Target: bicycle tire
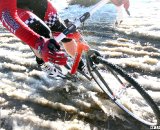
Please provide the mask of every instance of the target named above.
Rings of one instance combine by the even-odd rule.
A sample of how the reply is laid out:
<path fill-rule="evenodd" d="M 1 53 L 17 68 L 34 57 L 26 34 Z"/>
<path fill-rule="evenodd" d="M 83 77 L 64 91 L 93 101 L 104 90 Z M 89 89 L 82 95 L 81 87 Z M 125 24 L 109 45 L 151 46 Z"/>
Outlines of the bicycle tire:
<path fill-rule="evenodd" d="M 129 75 L 128 75 L 126 71 L 125 71 L 120 67 L 116 65 L 111 63 L 99 56 L 96 59 L 96 63 L 94 63 L 95 59 L 92 59 L 88 57 L 87 56 L 88 68 L 91 75 L 95 81 L 103 91 L 104 92 L 105 92 L 116 105 L 124 111 L 130 116 L 142 123 L 148 126 L 156 125 L 160 124 L 160 111 L 158 107 L 154 101 L 149 94 L 145 91 L 143 87 Z M 109 70 L 106 71 L 111 73 L 110 74 L 114 76 L 116 80 L 122 84 L 124 82 L 117 76 L 121 76 L 121 78 L 124 78 L 131 86 L 132 84 L 132 88 L 135 89 L 140 95 L 144 100 L 143 102 L 146 101 L 146 102 L 152 111 L 157 121 L 153 122 L 149 121 L 147 121 L 136 115 L 124 105 L 123 105 L 115 95 L 115 93 L 113 93 L 112 86 L 110 86 L 104 77 L 101 75 L 100 70 L 97 69 L 98 66 L 99 65 L 105 67 Z M 125 88 L 126 90 L 129 88 Z M 131 90 L 131 87 L 129 87 L 130 88 Z M 98 65 L 97 64 L 98 61 Z"/>

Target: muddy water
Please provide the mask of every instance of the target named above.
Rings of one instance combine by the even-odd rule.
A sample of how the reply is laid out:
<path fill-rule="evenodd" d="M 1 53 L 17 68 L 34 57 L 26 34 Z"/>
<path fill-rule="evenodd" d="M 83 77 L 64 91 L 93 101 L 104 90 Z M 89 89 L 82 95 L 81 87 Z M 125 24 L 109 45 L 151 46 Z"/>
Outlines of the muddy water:
<path fill-rule="evenodd" d="M 11 130 L 23 129 L 32 130 L 46 130 L 50 129 L 67 130 L 73 129 L 82 130 L 95 129 L 102 130 L 106 130 L 108 129 L 113 130 L 117 129 L 122 130 L 146 130 L 148 129 L 131 118 L 127 117 L 127 115 L 117 108 L 110 100 L 103 100 L 107 98 L 94 82 L 88 82 L 83 76 L 79 75 L 79 79 L 75 82 L 66 80 L 55 80 L 48 77 L 37 68 L 34 55 L 30 50 L 29 47 L 23 44 L 16 38 L 8 32 L 4 32 L 2 26 L 0 36 L 1 40 L 0 45 L 0 58 L 1 56 L 0 65 L 0 85 L 1 125 L 2 129 Z M 92 28 L 86 25 L 83 32 L 87 40 L 92 47 L 97 49 L 107 58 L 111 61 L 125 68 L 129 73 L 138 75 L 137 80 L 146 88 L 151 91 L 154 99 L 160 104 L 160 97 L 156 94 L 160 92 L 159 85 L 160 81 L 158 73 L 160 72 L 158 62 L 160 54 L 158 50 L 157 43 L 156 41 L 150 41 L 143 39 L 142 40 L 138 38 L 125 35 L 115 32 L 115 30 L 110 28 L 98 27 L 95 24 Z M 100 103 L 98 102 L 107 104 L 107 114 L 104 113 L 98 104 Z"/>
<path fill-rule="evenodd" d="M 36 64 L 34 55 L 30 50 L 30 48 L 8 32 L 0 25 L 0 123 L 1 129 L 10 130 L 108 130 L 150 130 L 140 123 L 129 117 L 118 108 L 108 99 L 97 85 L 93 81 L 91 82 L 87 81 L 83 76 L 79 75 L 76 81 L 63 80 L 61 79 L 57 80 L 50 78 L 38 69 Z M 125 24 L 118 28 L 112 27 L 115 17 L 114 15 L 108 19 L 107 17 L 99 17 L 98 18 L 93 17 L 85 24 L 84 28 L 81 27 L 82 32 L 91 47 L 96 49 L 111 62 L 113 62 L 124 68 L 129 73 L 136 76 L 136 80 L 141 83 L 160 107 L 160 95 L 159 97 L 160 89 L 160 52 L 159 39 L 157 38 L 147 37 L 143 35 L 137 35 L 123 31 Z M 73 9 L 68 8 L 68 13 L 71 13 L 70 18 L 74 18 L 75 14 Z M 106 115 L 102 109 L 101 109 L 104 105 L 106 108 Z M 101 14 L 105 16 L 107 15 L 107 11 Z M 85 8 L 80 11 L 84 12 L 88 9 Z M 63 17 L 62 13 L 62 18 L 66 18 L 66 13 Z"/>

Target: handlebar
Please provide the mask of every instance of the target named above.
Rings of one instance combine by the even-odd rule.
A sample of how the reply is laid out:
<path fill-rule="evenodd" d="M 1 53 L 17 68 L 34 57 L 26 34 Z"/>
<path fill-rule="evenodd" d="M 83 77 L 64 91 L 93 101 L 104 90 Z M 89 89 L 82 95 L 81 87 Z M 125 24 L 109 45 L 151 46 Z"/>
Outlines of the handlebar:
<path fill-rule="evenodd" d="M 77 29 L 77 26 L 78 28 L 81 24 L 82 23 L 85 21 L 95 12 L 101 7 L 105 4 L 109 2 L 109 0 L 102 0 L 99 2 L 95 5 L 94 5 L 90 11 L 83 14 L 80 18 L 76 19 L 73 23 L 69 24 L 68 28 L 67 28 L 61 33 L 56 37 L 55 38 L 55 39 L 58 43 L 63 39 L 69 34 L 75 30 Z M 75 55 L 75 59 L 73 65 L 71 69 L 71 74 L 75 74 L 78 67 L 79 63 L 81 59 L 82 52 L 85 50 L 85 51 L 89 50 L 89 46 L 87 44 L 86 45 L 84 40 L 83 42 L 83 39 L 79 33 L 78 32 L 76 38 L 77 36 L 79 40 L 75 41 L 78 42 L 77 47 L 77 51 Z"/>
<path fill-rule="evenodd" d="M 58 43 L 67 36 L 67 34 L 71 33 L 71 32 L 81 25 L 81 23 L 83 23 L 85 21 L 94 13 L 105 4 L 109 2 L 111 0 L 101 0 L 101 1 L 94 5 L 90 11 L 85 13 L 79 18 L 74 21 L 74 23 L 72 23 L 72 24 L 67 27 L 69 28 L 67 28 L 61 33 L 56 37 L 55 38 L 55 39 Z"/>

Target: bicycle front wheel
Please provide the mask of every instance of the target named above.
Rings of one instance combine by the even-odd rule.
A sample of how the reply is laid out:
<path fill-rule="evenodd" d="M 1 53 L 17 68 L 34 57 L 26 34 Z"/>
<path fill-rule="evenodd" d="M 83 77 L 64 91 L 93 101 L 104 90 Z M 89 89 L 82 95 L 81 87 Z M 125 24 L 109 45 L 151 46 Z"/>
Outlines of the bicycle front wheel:
<path fill-rule="evenodd" d="M 96 61 L 100 62 L 95 64 L 92 60 L 93 59 L 88 58 L 89 66 L 89 70 L 92 76 L 95 81 L 106 94 L 123 110 L 131 116 L 142 123 L 149 126 L 154 125 L 160 124 L 160 111 L 157 105 L 156 104 L 147 92 L 143 89 L 141 85 L 137 82 L 130 76 L 121 68 L 116 65 L 113 64 L 100 57 L 96 58 Z"/>

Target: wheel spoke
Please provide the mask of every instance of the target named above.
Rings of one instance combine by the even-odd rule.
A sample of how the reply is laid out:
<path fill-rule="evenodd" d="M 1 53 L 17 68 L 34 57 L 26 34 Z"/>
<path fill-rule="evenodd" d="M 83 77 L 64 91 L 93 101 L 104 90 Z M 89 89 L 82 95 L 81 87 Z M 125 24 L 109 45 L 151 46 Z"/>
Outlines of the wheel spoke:
<path fill-rule="evenodd" d="M 131 116 L 144 124 L 149 125 L 155 125 L 159 123 L 160 117 L 160 112 L 158 107 L 153 100 L 138 83 L 125 72 L 120 68 L 106 61 L 102 60 L 101 59 L 100 64 L 98 64 L 95 68 L 95 65 L 93 62 L 92 65 L 94 65 L 91 70 L 91 74 L 93 78 L 96 82 L 107 95 L 123 110 L 128 114 Z"/>

